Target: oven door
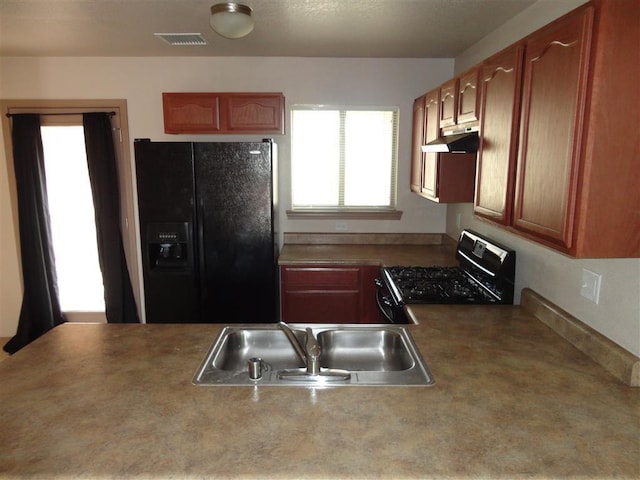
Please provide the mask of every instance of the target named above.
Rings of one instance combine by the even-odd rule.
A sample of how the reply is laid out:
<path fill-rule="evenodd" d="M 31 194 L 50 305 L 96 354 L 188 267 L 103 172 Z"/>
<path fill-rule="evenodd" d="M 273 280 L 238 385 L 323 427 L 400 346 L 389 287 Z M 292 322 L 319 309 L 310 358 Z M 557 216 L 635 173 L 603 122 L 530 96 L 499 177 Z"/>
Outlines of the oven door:
<path fill-rule="evenodd" d="M 376 279 L 375 282 L 377 287 L 376 292 L 376 300 L 378 308 L 383 318 L 387 320 L 389 323 L 400 324 L 409 324 L 408 320 L 402 306 L 394 302 L 393 298 L 385 284 L 381 279 Z"/>

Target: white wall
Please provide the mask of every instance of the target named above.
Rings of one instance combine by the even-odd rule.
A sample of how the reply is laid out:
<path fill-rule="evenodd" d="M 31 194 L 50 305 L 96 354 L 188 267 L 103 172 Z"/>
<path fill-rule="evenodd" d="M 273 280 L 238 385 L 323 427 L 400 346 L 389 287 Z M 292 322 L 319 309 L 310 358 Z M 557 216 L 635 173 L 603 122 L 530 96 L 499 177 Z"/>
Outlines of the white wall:
<path fill-rule="evenodd" d="M 474 218 L 471 204 L 449 205 L 447 216 L 447 233 L 454 237 L 459 233 L 457 218 L 460 214 L 462 227 L 477 230 L 515 249 L 517 253 L 516 292 L 520 292 L 522 288 L 529 287 L 634 354 L 640 356 L 640 259 L 598 259 L 578 260 L 570 258 Z M 455 71 L 461 72 L 581 4 L 585 0 L 541 0 L 456 58 Z M 583 268 L 603 275 L 599 304 L 594 304 L 581 296 L 580 292 Z"/>
<path fill-rule="evenodd" d="M 453 73 L 453 59 L 392 59 L 224 58 L 207 57 L 193 58 L 45 58 L 15 57 L 0 59 L 0 99 L 104 99 L 123 98 L 127 100 L 130 138 L 149 138 L 153 140 L 178 141 L 190 140 L 211 141 L 260 140 L 262 136 L 186 136 L 164 135 L 163 129 L 161 92 L 168 91 L 279 91 L 284 93 L 287 106 L 297 103 L 331 103 L 335 104 L 396 106 L 400 107 L 398 208 L 405 213 L 400 221 L 348 221 L 348 231 L 369 232 L 411 232 L 440 233 L 445 231 L 446 206 L 426 202 L 409 192 L 412 119 L 412 100 L 451 77 Z M 10 336 L 15 333 L 21 298 L 15 236 L 9 203 L 8 183 L 5 158 L 0 160 L 0 269 L 0 336 Z M 280 165 L 281 231 L 335 231 L 335 221 L 287 220 L 283 210 L 290 208 L 289 139 L 287 135 L 274 138 L 279 145 Z M 4 147 L 0 153 L 4 157 Z"/>
<path fill-rule="evenodd" d="M 485 59 L 495 53 L 517 41 L 553 20 L 587 2 L 587 0 L 538 0 L 537 2 L 492 32 L 455 58 L 455 73 L 460 73 Z"/>

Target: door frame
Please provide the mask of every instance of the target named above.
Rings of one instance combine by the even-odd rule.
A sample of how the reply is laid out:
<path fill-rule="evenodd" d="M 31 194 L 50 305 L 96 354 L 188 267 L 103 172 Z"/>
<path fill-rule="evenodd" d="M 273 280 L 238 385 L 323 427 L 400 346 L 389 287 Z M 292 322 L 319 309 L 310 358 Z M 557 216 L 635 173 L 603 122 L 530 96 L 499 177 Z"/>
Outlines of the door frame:
<path fill-rule="evenodd" d="M 135 187 L 135 179 L 130 149 L 127 106 L 127 99 L 39 100 L 0 100 L 0 107 L 5 155 L 11 205 L 12 225 L 18 257 L 18 275 L 22 293 L 23 277 L 20 256 L 17 195 L 13 158 L 10 121 L 7 114 L 36 113 L 44 116 L 43 124 L 52 125 L 77 124 L 83 112 L 115 112 L 112 122 L 114 130 L 115 146 L 120 192 L 120 215 L 122 239 L 134 296 L 136 302 L 139 318 L 144 321 L 143 291 L 141 269 L 139 229 L 137 214 L 137 197 Z M 95 312 L 72 312 L 64 316 L 69 321 L 103 321 L 107 318 L 96 316 Z M 70 116 L 45 116 L 54 113 L 68 113 Z"/>

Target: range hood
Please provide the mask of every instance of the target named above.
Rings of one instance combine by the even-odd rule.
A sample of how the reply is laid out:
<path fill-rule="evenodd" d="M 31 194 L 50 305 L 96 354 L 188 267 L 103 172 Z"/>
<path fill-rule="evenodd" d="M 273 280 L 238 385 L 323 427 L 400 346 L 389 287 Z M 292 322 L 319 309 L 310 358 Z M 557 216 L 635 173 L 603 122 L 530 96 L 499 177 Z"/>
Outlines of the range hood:
<path fill-rule="evenodd" d="M 423 152 L 428 153 L 476 153 L 479 145 L 479 138 L 477 129 L 467 128 L 468 129 L 457 130 L 446 132 L 437 139 L 432 141 L 421 147 Z"/>

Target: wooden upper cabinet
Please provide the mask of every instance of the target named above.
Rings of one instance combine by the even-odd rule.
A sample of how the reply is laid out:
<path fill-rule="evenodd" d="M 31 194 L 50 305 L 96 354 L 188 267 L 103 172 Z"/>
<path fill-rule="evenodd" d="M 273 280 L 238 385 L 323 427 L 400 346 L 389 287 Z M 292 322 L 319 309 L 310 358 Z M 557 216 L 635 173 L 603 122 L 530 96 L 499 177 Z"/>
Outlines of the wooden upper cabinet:
<path fill-rule="evenodd" d="M 420 195 L 430 200 L 441 203 L 448 203 L 469 202 L 473 201 L 473 193 L 475 173 L 475 166 L 476 154 L 422 153 L 422 170 Z M 442 89 L 436 89 L 424 95 L 424 142 L 427 143 L 438 138 L 440 134 L 440 110 L 443 104 L 440 100 Z"/>
<path fill-rule="evenodd" d="M 640 138 L 638 133 L 640 96 L 637 82 L 640 77 L 640 62 L 630 59 L 630 51 L 637 54 L 640 37 L 637 21 L 640 16 L 640 2 L 619 2 L 604 0 L 592 0 L 525 39 L 522 104 L 513 224 L 514 229 L 525 236 L 572 256 L 595 258 L 640 258 L 640 167 Z"/>
<path fill-rule="evenodd" d="M 176 134 L 284 134 L 284 96 L 280 93 L 237 93 L 163 93 L 163 106 L 165 133 Z"/>
<path fill-rule="evenodd" d="M 581 141 L 583 135 L 589 62 L 593 23 L 593 8 L 582 9 L 580 14 L 566 17 L 537 32 L 526 41 L 520 141 L 518 158 L 515 206 L 513 227 L 543 240 L 568 251 L 573 247 L 574 235 L 574 215 L 576 211 L 580 168 Z"/>
<path fill-rule="evenodd" d="M 520 43 L 501 52 L 486 60 L 479 70 L 480 125 L 481 131 L 476 178 L 474 214 L 504 225 L 510 224 L 512 211 L 519 119 L 523 47 Z"/>
<path fill-rule="evenodd" d="M 424 139 L 424 111 L 425 97 L 422 96 L 414 100 L 413 109 L 413 122 L 412 145 L 411 167 L 410 188 L 413 193 L 420 193 L 422 187 L 423 153 L 421 149 Z"/>
<path fill-rule="evenodd" d="M 478 80 L 480 68 L 473 68 L 459 76 L 457 91 L 457 124 L 461 124 L 469 122 L 474 122 L 478 120 L 478 107 L 479 99 Z"/>
<path fill-rule="evenodd" d="M 474 122 L 478 120 L 478 102 L 479 98 L 477 89 L 479 69 L 476 66 L 461 75 L 446 82 L 440 88 L 440 109 L 439 124 L 440 128 L 452 127 L 470 122 Z"/>
<path fill-rule="evenodd" d="M 424 140 L 425 144 L 430 142 L 438 138 L 439 134 L 440 98 L 440 90 L 436 89 L 424 95 Z M 423 164 L 421 194 L 431 199 L 437 199 L 438 188 L 437 179 L 437 169 L 438 153 L 423 153 Z"/>
<path fill-rule="evenodd" d="M 220 97 L 214 94 L 204 93 L 163 93 L 163 108 L 165 133 L 177 134 L 180 133 L 194 133 L 199 134 L 216 133 L 220 133 L 221 128 L 220 123 Z"/>
<path fill-rule="evenodd" d="M 238 133 L 245 132 L 276 133 L 283 134 L 284 116 L 284 98 L 282 94 L 268 94 L 238 93 L 223 96 L 223 101 L 226 124 L 229 131 Z"/>
<path fill-rule="evenodd" d="M 458 99 L 458 94 L 457 90 L 458 86 L 458 78 L 454 78 L 443 84 L 440 88 L 440 106 L 439 127 L 442 128 L 456 125 L 457 121 Z"/>
<path fill-rule="evenodd" d="M 425 154 L 435 156 L 431 165 L 432 175 L 433 194 L 426 196 L 431 200 L 440 203 L 468 203 L 473 201 L 474 193 L 474 185 L 476 161 L 476 153 L 440 153 L 438 154 Z"/>

